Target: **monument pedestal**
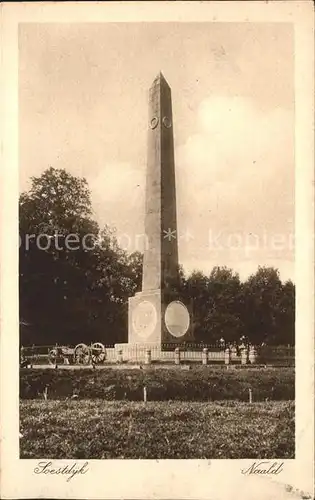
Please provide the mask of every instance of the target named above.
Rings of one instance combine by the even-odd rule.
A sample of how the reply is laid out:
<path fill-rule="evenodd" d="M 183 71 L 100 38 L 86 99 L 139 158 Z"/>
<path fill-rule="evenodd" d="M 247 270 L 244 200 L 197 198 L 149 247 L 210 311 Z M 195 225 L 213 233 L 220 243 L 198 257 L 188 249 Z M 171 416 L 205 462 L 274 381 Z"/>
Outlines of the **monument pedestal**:
<path fill-rule="evenodd" d="M 149 353 L 151 361 L 165 360 L 166 351 L 174 351 L 177 346 L 193 340 L 193 335 L 191 321 L 191 315 L 188 309 L 181 300 L 173 300 L 174 296 L 166 298 L 161 290 L 141 291 L 129 299 L 128 322 L 128 343 L 115 344 L 116 354 L 116 359 L 127 362 L 144 362 Z M 173 353 L 169 359 L 172 359 Z"/>
<path fill-rule="evenodd" d="M 167 297 L 159 290 L 138 292 L 134 297 L 129 298 L 128 325 L 128 343 L 133 344 L 157 345 L 168 344 L 175 344 L 174 349 L 177 344 L 192 340 L 192 331 L 189 311 L 182 301 L 178 300 L 171 300 L 176 297 L 173 293 L 172 297 Z"/>

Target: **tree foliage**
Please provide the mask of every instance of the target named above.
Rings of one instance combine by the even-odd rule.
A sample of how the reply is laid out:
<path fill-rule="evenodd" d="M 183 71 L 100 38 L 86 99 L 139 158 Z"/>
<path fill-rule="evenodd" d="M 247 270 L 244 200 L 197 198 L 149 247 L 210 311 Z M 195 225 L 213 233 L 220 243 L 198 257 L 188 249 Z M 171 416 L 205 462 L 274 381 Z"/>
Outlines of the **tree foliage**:
<path fill-rule="evenodd" d="M 63 170 L 50 169 L 38 178 L 32 178 L 32 185 L 30 191 L 21 195 L 20 200 L 20 317 L 29 324 L 22 331 L 22 342 L 34 342 L 42 344 L 99 341 L 110 343 L 117 341 L 126 341 L 127 322 L 125 313 L 128 296 L 139 286 L 139 268 L 136 264 L 136 256 L 128 257 L 118 246 L 113 232 L 106 226 L 101 230 L 91 216 L 92 212 L 90 194 L 86 181 L 72 176 Z M 77 239 L 75 243 L 70 245 L 69 235 L 76 235 Z"/>
<path fill-rule="evenodd" d="M 240 343 L 241 337 L 253 344 L 268 344 L 279 345 L 294 344 L 295 316 L 295 287 L 291 280 L 283 284 L 280 279 L 278 270 L 273 268 L 259 267 L 256 273 L 252 274 L 245 282 L 241 282 L 239 275 L 232 270 L 225 267 L 214 267 L 209 276 L 199 271 L 195 271 L 186 279 L 185 286 L 186 297 L 191 297 L 193 301 L 194 328 L 196 340 L 211 344 L 223 339 L 227 343 Z"/>

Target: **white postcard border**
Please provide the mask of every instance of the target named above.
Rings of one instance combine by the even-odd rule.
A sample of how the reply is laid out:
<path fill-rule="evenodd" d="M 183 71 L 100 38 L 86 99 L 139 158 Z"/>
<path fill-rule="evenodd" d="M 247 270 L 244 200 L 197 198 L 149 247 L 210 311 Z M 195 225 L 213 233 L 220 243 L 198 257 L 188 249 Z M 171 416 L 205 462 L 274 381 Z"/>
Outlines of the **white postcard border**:
<path fill-rule="evenodd" d="M 143 498 L 184 499 L 281 498 L 286 483 L 311 494 L 314 486 L 313 474 L 314 448 L 314 241 L 314 174 L 313 105 L 314 85 L 312 69 L 314 65 L 313 40 L 313 11 L 311 2 L 179 2 L 43 3 L 2 4 L 2 99 L 4 121 L 3 134 L 3 149 L 1 231 L 1 447 L 1 498 Z M 296 460 L 285 460 L 284 472 L 275 478 L 241 475 L 241 469 L 252 464 L 253 460 L 142 460 L 89 460 L 89 472 L 68 482 L 61 476 L 36 476 L 33 472 L 38 460 L 19 460 L 18 343 L 19 320 L 18 315 L 18 79 L 18 23 L 103 22 L 128 21 L 167 22 L 171 20 L 181 22 L 287 22 L 295 24 L 296 147 L 296 280 L 297 294 L 296 343 Z M 63 464 L 71 461 L 54 461 Z"/>

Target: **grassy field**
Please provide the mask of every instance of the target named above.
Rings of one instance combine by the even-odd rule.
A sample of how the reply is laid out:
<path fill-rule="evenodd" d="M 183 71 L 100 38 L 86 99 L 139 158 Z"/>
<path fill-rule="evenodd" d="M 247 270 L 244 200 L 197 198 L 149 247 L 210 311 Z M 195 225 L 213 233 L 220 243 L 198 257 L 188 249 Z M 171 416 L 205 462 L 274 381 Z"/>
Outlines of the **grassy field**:
<path fill-rule="evenodd" d="M 227 369 L 223 367 L 201 367 L 194 367 L 189 370 L 177 369 L 130 369 L 119 370 L 112 368 L 101 370 L 62 370 L 22 369 L 20 373 L 20 399 L 31 399 L 42 398 L 44 389 L 47 385 L 48 399 L 64 399 L 75 394 L 79 395 L 80 399 L 97 399 L 139 401 L 143 400 L 143 387 L 146 386 L 149 401 L 166 401 L 170 400 L 189 401 L 212 401 L 231 400 L 248 401 L 251 388 L 254 402 L 269 400 L 274 401 L 295 400 L 295 373 L 294 368 L 275 368 Z"/>
<path fill-rule="evenodd" d="M 263 402 L 251 404 L 233 401 L 217 402 L 152 402 L 107 401 L 103 400 L 50 400 L 46 401 L 34 400 L 21 400 L 20 409 L 20 420 L 21 424 L 20 453 L 21 458 L 86 459 L 133 458 L 151 459 L 182 458 L 190 459 L 205 458 L 258 458 L 262 459 L 285 458 L 294 458 L 294 401 Z"/>

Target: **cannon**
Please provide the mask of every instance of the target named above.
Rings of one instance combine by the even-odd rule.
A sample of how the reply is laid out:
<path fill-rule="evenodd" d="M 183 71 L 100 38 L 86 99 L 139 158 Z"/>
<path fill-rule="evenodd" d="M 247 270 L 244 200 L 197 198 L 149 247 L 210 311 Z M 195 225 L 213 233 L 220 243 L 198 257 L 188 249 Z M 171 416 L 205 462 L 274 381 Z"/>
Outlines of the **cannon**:
<path fill-rule="evenodd" d="M 74 348 L 66 346 L 56 346 L 49 350 L 48 355 L 49 363 L 55 365 L 60 364 L 64 364 L 66 359 L 70 364 L 83 365 L 93 364 L 97 365 L 105 361 L 106 357 L 106 350 L 104 344 L 97 342 L 93 343 L 89 346 L 83 343 L 77 344 Z"/>

